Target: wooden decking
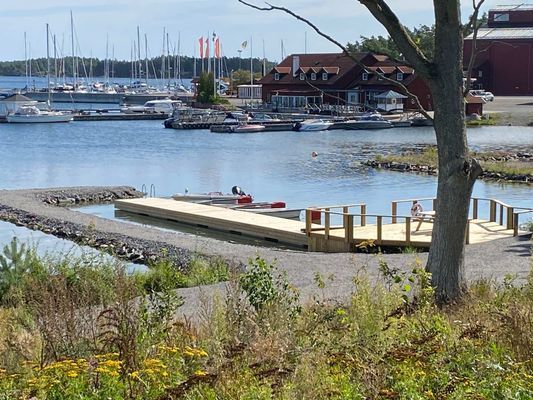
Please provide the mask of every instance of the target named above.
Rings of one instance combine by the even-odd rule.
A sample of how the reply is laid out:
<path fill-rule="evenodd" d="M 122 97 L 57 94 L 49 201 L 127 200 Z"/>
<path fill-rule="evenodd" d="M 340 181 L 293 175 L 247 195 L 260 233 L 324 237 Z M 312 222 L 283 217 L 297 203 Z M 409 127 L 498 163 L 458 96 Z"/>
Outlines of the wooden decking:
<path fill-rule="evenodd" d="M 308 240 L 305 234 L 305 223 L 298 221 L 212 206 L 159 198 L 142 198 L 144 199 L 121 200 L 115 201 L 115 207 L 120 210 L 134 213 L 193 225 L 205 228 L 243 235 L 300 247 L 307 247 Z"/>
<path fill-rule="evenodd" d="M 366 204 L 348 205 L 306 209 L 306 222 L 302 222 L 219 207 L 159 198 L 142 198 L 144 199 L 119 200 L 115 202 L 115 207 L 119 210 L 157 218 L 260 239 L 308 249 L 309 251 L 332 252 L 351 252 L 365 244 L 386 247 L 413 247 L 430 248 L 434 217 L 425 218 L 420 224 L 420 217 L 402 216 L 397 214 L 398 203 L 411 201 L 397 201 L 392 204 L 393 215 L 366 214 Z M 466 238 L 467 244 L 479 243 L 519 235 L 518 216 L 523 213 L 533 213 L 533 209 L 515 208 L 490 199 L 489 220 L 480 219 L 478 213 L 478 202 L 486 199 L 473 199 L 473 218 L 469 220 Z M 321 212 L 322 224 L 316 224 L 311 222 L 311 212 Z M 342 225 L 336 226 L 331 224 L 332 218 L 343 219 Z M 359 208 L 359 213 L 350 213 L 349 208 Z M 336 208 L 343 210 L 339 212 L 332 211 Z"/>

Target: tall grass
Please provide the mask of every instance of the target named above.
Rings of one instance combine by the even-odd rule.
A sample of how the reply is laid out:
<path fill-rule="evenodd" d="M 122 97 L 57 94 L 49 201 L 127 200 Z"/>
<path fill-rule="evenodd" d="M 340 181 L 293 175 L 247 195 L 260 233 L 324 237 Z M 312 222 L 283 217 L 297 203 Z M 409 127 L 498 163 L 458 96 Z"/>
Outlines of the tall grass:
<path fill-rule="evenodd" d="M 509 278 L 500 283 L 485 281 L 473 284 L 463 302 L 441 309 L 435 307 L 429 275 L 416 263 L 411 271 L 404 272 L 380 261 L 381 281 L 371 285 L 365 275 L 354 276 L 353 293 L 346 302 L 337 303 L 318 297 L 311 303 L 302 305 L 297 291 L 275 265 L 257 257 L 251 261 L 246 272 L 228 282 L 226 296 L 199 305 L 200 320 L 195 322 L 178 318 L 180 299 L 172 288 L 175 277 L 164 264 L 145 278 L 125 273 L 123 267 L 102 265 L 87 270 L 75 264 L 44 266 L 46 280 L 24 272 L 25 286 L 16 303 L 10 302 L 0 307 L 0 399 L 34 398 L 39 399 L 272 399 L 530 399 L 533 395 L 532 366 L 533 346 L 533 275 L 521 285 Z M 335 280 L 316 277 L 318 289 L 335 284 Z M 219 272 L 207 273 L 202 260 L 199 277 L 220 277 Z"/>

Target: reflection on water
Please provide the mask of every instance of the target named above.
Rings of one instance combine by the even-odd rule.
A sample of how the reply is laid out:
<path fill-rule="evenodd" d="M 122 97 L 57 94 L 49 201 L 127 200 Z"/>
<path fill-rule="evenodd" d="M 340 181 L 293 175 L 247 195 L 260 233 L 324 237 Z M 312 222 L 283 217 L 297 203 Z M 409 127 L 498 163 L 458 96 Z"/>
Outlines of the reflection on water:
<path fill-rule="evenodd" d="M 161 121 L 117 121 L 81 122 L 66 124 L 40 124 L 30 125 L 0 124 L 0 188 L 50 187 L 88 185 L 131 185 L 140 189 L 142 184 L 155 185 L 158 196 L 168 196 L 188 188 L 190 192 L 223 191 L 228 192 L 234 184 L 253 194 L 257 201 L 285 201 L 289 207 L 298 208 L 315 205 L 367 203 L 369 213 L 389 213 L 391 200 L 419 197 L 431 197 L 435 195 L 437 178 L 432 176 L 373 170 L 361 165 L 362 161 L 380 154 L 387 154 L 435 143 L 434 131 L 430 128 L 407 128 L 376 131 L 274 132 L 240 135 L 212 133 L 205 130 L 182 131 L 163 128 Z M 482 127 L 468 130 L 469 142 L 473 150 L 506 149 L 533 151 L 533 127 Z M 474 196 L 496 198 L 514 205 L 531 207 L 532 189 L 528 185 L 493 183 L 478 181 L 474 189 Z M 313 151 L 319 153 L 318 157 L 310 157 Z"/>

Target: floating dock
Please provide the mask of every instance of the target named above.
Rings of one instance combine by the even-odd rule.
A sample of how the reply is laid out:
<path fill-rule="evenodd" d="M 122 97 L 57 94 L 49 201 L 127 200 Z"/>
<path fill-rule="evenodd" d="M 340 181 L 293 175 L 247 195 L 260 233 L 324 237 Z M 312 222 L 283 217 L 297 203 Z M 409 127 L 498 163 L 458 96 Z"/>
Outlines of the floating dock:
<path fill-rule="evenodd" d="M 256 238 L 272 242 L 276 242 L 306 249 L 308 241 L 305 231 L 305 223 L 298 221 L 225 208 L 160 198 L 144 198 L 142 199 L 120 200 L 115 201 L 115 208 L 122 211 L 188 224 L 208 229 L 213 229 L 224 232 Z"/>
<path fill-rule="evenodd" d="M 160 198 L 142 198 L 144 199 L 120 200 L 115 202 L 115 209 L 137 214 L 255 238 L 322 252 L 350 252 L 375 246 L 394 248 L 411 247 L 430 248 L 435 215 L 433 211 L 426 212 L 424 217 L 397 214 L 400 203 L 411 203 L 415 200 L 404 200 L 392 202 L 392 215 L 367 214 L 365 204 L 307 208 L 305 222 L 297 221 L 213 206 Z M 519 231 L 518 217 L 522 214 L 533 213 L 533 209 L 528 208 L 512 207 L 496 200 L 474 198 L 471 217 L 467 225 L 466 243 L 480 243 L 519 235 L 523 233 Z M 478 205 L 479 201 L 489 201 L 489 216 L 487 220 L 479 218 Z M 313 223 L 312 218 L 318 211 L 321 215 L 321 223 Z M 333 225 L 331 221 L 342 221 L 342 225 Z M 434 199 L 420 199 L 419 201 L 434 201 Z M 371 220 L 376 223 L 367 224 Z"/>

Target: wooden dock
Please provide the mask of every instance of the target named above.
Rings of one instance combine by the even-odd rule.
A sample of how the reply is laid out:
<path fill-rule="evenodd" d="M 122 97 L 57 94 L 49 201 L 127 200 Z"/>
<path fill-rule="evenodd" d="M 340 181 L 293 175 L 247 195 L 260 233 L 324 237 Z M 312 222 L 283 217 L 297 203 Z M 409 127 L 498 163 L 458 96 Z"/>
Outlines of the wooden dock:
<path fill-rule="evenodd" d="M 120 200 L 115 201 L 115 208 L 120 210 L 176 222 L 184 223 L 204 228 L 262 239 L 268 241 L 281 243 L 303 248 L 307 247 L 308 240 L 305 234 L 305 223 L 298 221 L 213 206 L 160 198 L 144 198 L 142 199 Z"/>
<path fill-rule="evenodd" d="M 411 247 L 430 248 L 434 217 L 434 212 L 428 209 L 430 216 L 422 218 L 414 216 L 398 214 L 399 205 L 409 206 L 415 200 L 405 200 L 392 202 L 392 214 L 388 215 L 367 214 L 365 204 L 361 204 L 310 208 L 306 210 L 306 221 L 302 222 L 208 205 L 152 197 L 148 198 L 116 201 L 114 206 L 119 210 L 219 231 L 251 237 L 321 252 L 352 252 L 364 246 L 369 247 L 376 246 L 394 248 Z M 519 215 L 533 213 L 533 209 L 510 206 L 496 200 L 474 198 L 466 236 L 466 243 L 480 243 L 519 235 Z M 488 219 L 480 218 L 479 201 L 489 201 Z M 321 213 L 321 222 L 317 224 L 312 222 L 312 214 Z M 332 225 L 333 220 L 342 220 L 342 225 Z M 419 199 L 418 201 L 434 203 L 434 199 Z"/>

